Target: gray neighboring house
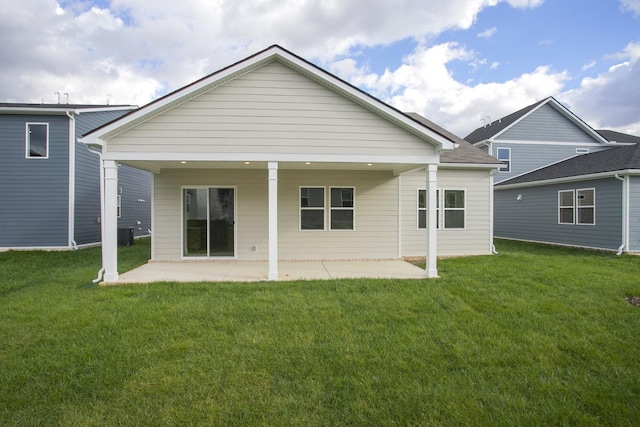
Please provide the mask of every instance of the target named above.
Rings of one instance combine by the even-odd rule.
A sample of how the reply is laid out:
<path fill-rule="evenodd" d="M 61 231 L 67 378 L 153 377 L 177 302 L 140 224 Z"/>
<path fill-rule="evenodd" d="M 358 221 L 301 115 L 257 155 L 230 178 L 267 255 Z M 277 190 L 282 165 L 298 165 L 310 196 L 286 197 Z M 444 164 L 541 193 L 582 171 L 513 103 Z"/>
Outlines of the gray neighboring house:
<path fill-rule="evenodd" d="M 634 144 L 574 157 L 494 185 L 494 225 L 495 237 L 582 247 L 640 254 L 640 144 Z M 638 137 L 618 133 L 616 140 L 629 143 Z"/>
<path fill-rule="evenodd" d="M 502 118 L 486 124 L 470 133 L 464 139 L 502 161 L 503 165 L 494 179 L 495 184 L 539 168 L 577 155 L 601 151 L 618 145 L 592 128 L 551 96 Z"/>
<path fill-rule="evenodd" d="M 4 164 L 0 168 L 0 250 L 13 249 L 63 249 L 99 243 L 101 238 L 100 167 L 100 156 L 90 152 L 85 145 L 77 142 L 77 138 L 93 129 L 135 110 L 135 106 L 0 103 L 0 158 Z M 151 176 L 148 172 L 122 165 L 118 189 L 119 211 L 118 227 L 133 229 L 136 236 L 149 234 L 151 211 Z"/>

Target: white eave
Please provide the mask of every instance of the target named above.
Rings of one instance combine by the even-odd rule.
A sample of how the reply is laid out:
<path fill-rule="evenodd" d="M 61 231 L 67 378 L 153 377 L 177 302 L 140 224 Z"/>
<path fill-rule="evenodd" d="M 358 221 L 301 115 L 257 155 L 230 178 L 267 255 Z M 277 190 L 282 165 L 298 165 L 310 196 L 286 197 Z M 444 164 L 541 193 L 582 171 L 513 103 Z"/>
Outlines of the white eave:
<path fill-rule="evenodd" d="M 615 177 L 617 175 L 623 176 L 628 175 L 640 175 L 640 169 L 627 169 L 625 170 L 612 171 L 589 174 L 564 177 L 542 180 L 511 184 L 498 184 L 494 186 L 494 190 L 505 190 L 532 187 L 543 186 L 570 182 L 583 181 Z"/>

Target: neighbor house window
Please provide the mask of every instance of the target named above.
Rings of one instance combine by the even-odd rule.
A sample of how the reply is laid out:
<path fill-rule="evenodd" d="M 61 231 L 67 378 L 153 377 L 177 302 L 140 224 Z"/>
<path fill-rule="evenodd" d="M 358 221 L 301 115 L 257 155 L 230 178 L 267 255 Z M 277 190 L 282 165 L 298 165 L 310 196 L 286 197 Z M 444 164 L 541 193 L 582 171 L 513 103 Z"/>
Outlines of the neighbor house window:
<path fill-rule="evenodd" d="M 117 195 L 117 218 L 121 218 L 122 206 L 122 197 L 121 195 Z"/>
<path fill-rule="evenodd" d="M 418 211 L 417 215 L 418 229 L 427 229 L 427 210 L 426 189 L 418 189 Z M 436 192 L 436 228 L 439 229 L 440 227 L 440 204 L 439 195 L 440 193 L 438 189 Z"/>
<path fill-rule="evenodd" d="M 300 230 L 325 230 L 325 187 L 300 187 Z"/>
<path fill-rule="evenodd" d="M 559 224 L 574 224 L 574 205 L 574 200 L 575 190 L 564 190 L 558 192 L 558 220 Z"/>
<path fill-rule="evenodd" d="M 49 132 L 49 125 L 46 123 L 26 123 L 26 158 L 48 158 Z"/>
<path fill-rule="evenodd" d="M 330 226 L 331 230 L 354 230 L 354 197 L 355 189 L 352 187 L 334 187 L 330 189 L 330 195 L 331 199 L 330 204 Z"/>
<path fill-rule="evenodd" d="M 595 189 L 579 189 L 576 191 L 577 219 L 577 224 L 586 225 L 595 225 Z"/>
<path fill-rule="evenodd" d="M 444 190 L 444 199 L 443 203 L 444 213 L 444 229 L 465 229 L 465 190 Z"/>
<path fill-rule="evenodd" d="M 511 159 L 510 148 L 497 148 L 497 159 L 504 163 L 505 164 L 500 167 L 500 171 L 505 172 L 510 172 L 511 170 Z"/>

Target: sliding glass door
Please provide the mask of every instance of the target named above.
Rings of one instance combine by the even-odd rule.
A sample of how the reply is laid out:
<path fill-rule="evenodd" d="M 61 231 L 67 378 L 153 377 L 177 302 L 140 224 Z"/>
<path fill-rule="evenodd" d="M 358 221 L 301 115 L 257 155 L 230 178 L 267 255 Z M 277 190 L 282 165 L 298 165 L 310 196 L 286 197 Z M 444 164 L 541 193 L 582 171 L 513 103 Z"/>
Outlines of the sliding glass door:
<path fill-rule="evenodd" d="M 213 188 L 183 188 L 183 257 L 233 257 L 235 253 L 235 188 Z"/>

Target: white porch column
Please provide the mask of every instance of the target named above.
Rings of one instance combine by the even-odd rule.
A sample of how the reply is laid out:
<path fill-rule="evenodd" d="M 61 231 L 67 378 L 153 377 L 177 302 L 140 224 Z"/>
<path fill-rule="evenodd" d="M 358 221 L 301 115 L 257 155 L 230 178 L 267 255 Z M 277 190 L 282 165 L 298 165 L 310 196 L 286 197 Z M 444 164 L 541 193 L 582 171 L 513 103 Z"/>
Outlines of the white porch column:
<path fill-rule="evenodd" d="M 104 204 L 102 246 L 102 259 L 104 271 L 104 282 L 116 282 L 118 279 L 117 238 L 117 206 L 118 184 L 118 166 L 116 162 L 111 160 L 103 160 L 104 174 Z"/>
<path fill-rule="evenodd" d="M 269 261 L 268 280 L 278 280 L 278 162 L 268 162 L 268 205 L 269 211 L 268 215 L 269 233 Z"/>
<path fill-rule="evenodd" d="M 427 229 L 426 274 L 428 278 L 434 278 L 438 277 L 436 261 L 437 259 L 437 210 L 436 206 L 437 200 L 436 196 L 437 192 L 437 165 L 433 164 L 429 164 L 427 167 L 427 195 Z"/>

